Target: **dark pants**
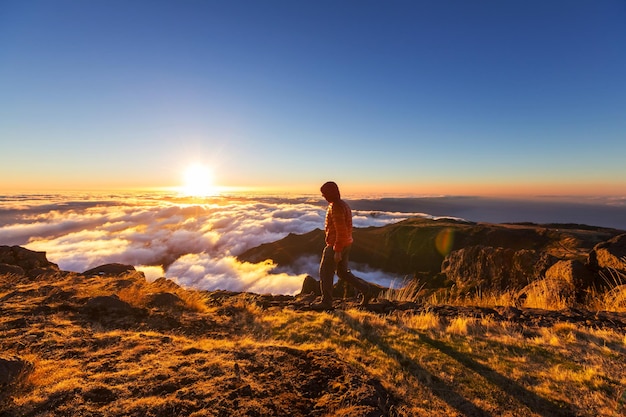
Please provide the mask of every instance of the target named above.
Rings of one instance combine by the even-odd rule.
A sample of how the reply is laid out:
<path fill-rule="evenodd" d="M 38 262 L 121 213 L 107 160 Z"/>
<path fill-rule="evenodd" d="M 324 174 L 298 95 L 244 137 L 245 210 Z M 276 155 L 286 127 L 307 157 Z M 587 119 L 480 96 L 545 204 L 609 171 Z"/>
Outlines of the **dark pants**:
<path fill-rule="evenodd" d="M 364 280 L 353 275 L 348 268 L 348 262 L 351 245 L 342 250 L 342 258 L 336 265 L 334 258 L 334 251 L 332 246 L 326 246 L 323 252 L 319 270 L 320 278 L 320 283 L 323 303 L 332 303 L 332 297 L 334 277 L 336 272 L 339 278 L 345 280 L 361 293 L 366 293 L 370 285 Z"/>

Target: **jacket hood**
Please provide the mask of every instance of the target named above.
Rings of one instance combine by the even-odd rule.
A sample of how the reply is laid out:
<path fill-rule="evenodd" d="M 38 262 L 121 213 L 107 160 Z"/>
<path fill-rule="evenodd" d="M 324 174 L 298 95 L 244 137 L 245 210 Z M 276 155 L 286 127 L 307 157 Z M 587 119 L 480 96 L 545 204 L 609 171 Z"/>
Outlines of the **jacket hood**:
<path fill-rule="evenodd" d="M 323 195 L 330 201 L 336 201 L 340 199 L 340 192 L 338 187 L 336 183 L 331 181 L 329 181 L 322 185 L 320 189 Z"/>

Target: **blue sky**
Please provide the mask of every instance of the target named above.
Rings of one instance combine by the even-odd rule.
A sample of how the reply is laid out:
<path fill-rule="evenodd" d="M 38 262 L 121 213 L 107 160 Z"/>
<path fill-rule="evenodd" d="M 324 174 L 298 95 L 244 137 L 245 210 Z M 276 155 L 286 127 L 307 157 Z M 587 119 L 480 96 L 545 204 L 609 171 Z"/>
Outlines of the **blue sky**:
<path fill-rule="evenodd" d="M 315 192 L 322 182 L 333 178 L 348 192 L 435 194 L 626 194 L 626 1 L 225 1 L 0 1 L 0 191 L 178 186 L 186 166 L 196 162 L 210 166 L 219 185 Z"/>

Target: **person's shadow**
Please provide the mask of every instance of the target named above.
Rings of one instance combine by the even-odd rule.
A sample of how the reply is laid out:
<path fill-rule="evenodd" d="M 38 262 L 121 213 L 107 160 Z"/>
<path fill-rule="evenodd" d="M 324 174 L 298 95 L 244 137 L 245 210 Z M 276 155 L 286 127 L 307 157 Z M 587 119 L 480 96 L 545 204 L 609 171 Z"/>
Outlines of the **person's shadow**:
<path fill-rule="evenodd" d="M 453 359 L 461 365 L 479 375 L 512 398 L 521 407 L 525 407 L 535 414 L 545 417 L 569 416 L 578 414 L 567 404 L 557 404 L 534 393 L 515 381 L 478 362 L 444 342 L 435 340 L 424 334 L 410 329 L 397 329 L 403 332 L 409 332 L 418 336 L 420 341 Z M 401 367 L 423 384 L 427 385 L 433 394 L 463 415 L 468 417 L 487 416 L 493 415 L 457 392 L 452 387 L 411 358 L 384 341 L 374 328 L 355 319 L 343 311 L 336 311 L 335 314 L 354 330 L 360 333 L 362 337 L 377 347 L 389 357 L 395 359 Z"/>

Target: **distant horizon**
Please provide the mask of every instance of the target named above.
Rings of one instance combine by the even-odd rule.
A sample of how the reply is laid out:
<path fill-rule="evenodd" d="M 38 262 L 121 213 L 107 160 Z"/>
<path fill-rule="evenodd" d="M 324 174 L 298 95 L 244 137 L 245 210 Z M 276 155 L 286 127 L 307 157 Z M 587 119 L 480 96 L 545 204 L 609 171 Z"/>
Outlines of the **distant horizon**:
<path fill-rule="evenodd" d="M 196 198 L 227 197 L 233 195 L 270 196 L 320 196 L 319 186 L 307 188 L 253 187 L 229 187 L 215 186 L 215 192 L 205 195 L 192 195 L 186 194 L 182 186 L 157 186 L 153 187 L 128 187 L 76 188 L 66 187 L 52 188 L 0 189 L 0 195 L 40 195 L 63 194 L 156 193 L 167 193 L 176 194 L 182 197 Z M 407 198 L 476 198 L 514 200 L 575 200 L 579 203 L 581 198 L 586 201 L 609 200 L 626 200 L 626 191 L 622 193 L 558 193 L 546 194 L 538 193 L 516 194 L 462 193 L 429 193 L 382 191 L 367 191 L 351 192 L 349 187 L 345 193 L 340 185 L 342 198 L 349 199 Z"/>

